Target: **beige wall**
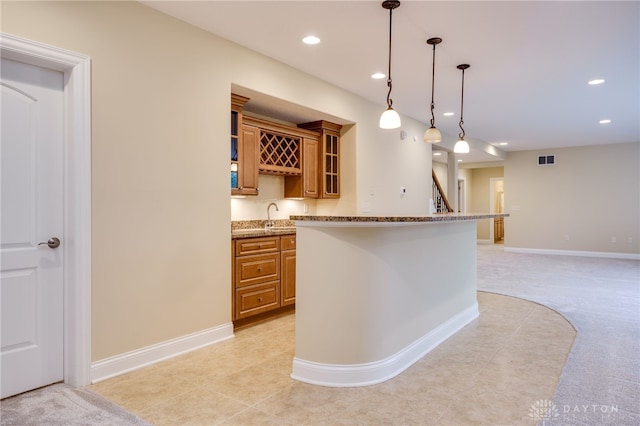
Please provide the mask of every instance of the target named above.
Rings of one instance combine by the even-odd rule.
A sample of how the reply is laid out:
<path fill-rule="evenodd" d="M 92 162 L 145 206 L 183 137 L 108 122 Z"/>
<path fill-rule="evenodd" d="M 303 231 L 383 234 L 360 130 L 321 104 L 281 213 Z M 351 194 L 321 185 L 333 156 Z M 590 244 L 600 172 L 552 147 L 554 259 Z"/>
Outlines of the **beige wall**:
<path fill-rule="evenodd" d="M 640 143 L 628 143 L 586 147 L 510 153 L 505 164 L 505 209 L 511 216 L 505 220 L 505 246 L 520 248 L 622 253 L 640 253 Z M 537 156 L 556 154 L 556 166 L 537 166 Z M 612 237 L 618 241 L 612 244 Z"/>
<path fill-rule="evenodd" d="M 357 123 L 343 130 L 342 159 L 342 197 L 338 202 L 317 201 L 317 213 L 421 214 L 427 212 L 430 189 L 431 147 L 420 140 L 426 126 L 403 117 L 403 128 L 410 136 L 401 142 L 399 130 L 385 131 L 378 129 L 378 116 L 384 108 L 385 86 L 380 86 L 380 105 L 374 105 L 347 92 L 134 2 L 2 2 L 1 31 L 89 55 L 92 61 L 92 360 L 96 361 L 230 322 L 231 318 L 230 271 L 229 126 L 230 87 L 235 84 Z M 400 199 L 399 186 L 407 186 L 408 194 Z"/>

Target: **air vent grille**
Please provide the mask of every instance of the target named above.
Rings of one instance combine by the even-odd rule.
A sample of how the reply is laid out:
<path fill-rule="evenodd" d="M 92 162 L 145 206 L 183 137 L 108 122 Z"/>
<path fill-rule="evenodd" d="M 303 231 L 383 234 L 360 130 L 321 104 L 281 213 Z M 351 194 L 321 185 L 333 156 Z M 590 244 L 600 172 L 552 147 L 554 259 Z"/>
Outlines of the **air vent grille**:
<path fill-rule="evenodd" d="M 555 155 L 541 155 L 539 156 L 538 157 L 538 165 L 555 165 Z"/>

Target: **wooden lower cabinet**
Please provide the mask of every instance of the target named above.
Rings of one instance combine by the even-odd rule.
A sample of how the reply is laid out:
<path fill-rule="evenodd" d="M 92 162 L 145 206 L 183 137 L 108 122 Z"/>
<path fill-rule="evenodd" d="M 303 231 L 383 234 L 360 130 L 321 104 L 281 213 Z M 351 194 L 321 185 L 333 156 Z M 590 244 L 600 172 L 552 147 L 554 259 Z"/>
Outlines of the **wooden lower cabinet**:
<path fill-rule="evenodd" d="M 236 319 L 241 319 L 255 315 L 275 309 L 280 306 L 280 282 L 276 281 L 235 289 L 235 301 Z"/>
<path fill-rule="evenodd" d="M 295 304 L 295 235 L 246 238 L 232 240 L 232 255 L 233 259 L 232 278 L 232 302 L 233 320 L 245 322 L 253 317 L 260 318 L 270 312 L 277 313 L 282 307 L 289 307 Z"/>
<path fill-rule="evenodd" d="M 290 236 L 283 236 L 281 242 L 282 251 L 281 252 L 281 302 L 282 306 L 291 305 L 295 303 L 296 291 L 296 239 L 294 234 Z"/>

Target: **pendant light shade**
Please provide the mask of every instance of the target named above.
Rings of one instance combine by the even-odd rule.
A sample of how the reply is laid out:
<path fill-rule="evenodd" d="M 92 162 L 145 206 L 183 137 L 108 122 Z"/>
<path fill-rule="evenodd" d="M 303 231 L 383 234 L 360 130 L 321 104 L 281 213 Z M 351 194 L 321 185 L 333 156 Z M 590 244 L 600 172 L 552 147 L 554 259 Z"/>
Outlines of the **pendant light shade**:
<path fill-rule="evenodd" d="M 393 129 L 401 127 L 401 120 L 399 114 L 389 105 L 388 109 L 383 112 L 380 118 L 379 127 L 383 129 Z"/>
<path fill-rule="evenodd" d="M 396 0 L 386 0 L 382 2 L 382 8 L 389 10 L 389 51 L 388 72 L 387 87 L 388 85 L 387 104 L 387 109 L 381 114 L 379 125 L 381 129 L 393 129 L 401 127 L 401 121 L 397 112 L 392 107 L 391 90 L 392 92 L 391 63 L 392 31 L 392 11 L 400 6 L 400 1 Z"/>
<path fill-rule="evenodd" d="M 462 71 L 462 80 L 461 103 L 461 111 L 459 125 L 461 132 L 459 135 L 459 139 L 456 143 L 454 147 L 454 153 L 468 153 L 470 150 L 469 144 L 464 140 L 465 132 L 463 126 L 463 116 L 464 94 L 464 71 L 471 66 L 468 64 L 461 64 L 456 67 Z"/>
<path fill-rule="evenodd" d="M 457 141 L 454 147 L 454 152 L 457 153 L 469 153 L 470 149 L 469 144 L 463 139 L 459 139 L 461 140 Z"/>
<path fill-rule="evenodd" d="M 424 133 L 424 137 L 423 138 L 425 143 L 436 143 L 441 142 L 442 138 L 441 133 L 438 129 L 432 126 Z"/>
<path fill-rule="evenodd" d="M 423 138 L 424 142 L 429 143 L 437 143 L 441 141 L 442 137 L 440 132 L 435 126 L 434 105 L 434 96 L 435 74 L 435 53 L 436 45 L 442 42 L 442 38 L 429 38 L 426 43 L 433 46 L 432 73 L 432 79 L 430 113 L 431 111 L 430 127 L 425 133 Z"/>

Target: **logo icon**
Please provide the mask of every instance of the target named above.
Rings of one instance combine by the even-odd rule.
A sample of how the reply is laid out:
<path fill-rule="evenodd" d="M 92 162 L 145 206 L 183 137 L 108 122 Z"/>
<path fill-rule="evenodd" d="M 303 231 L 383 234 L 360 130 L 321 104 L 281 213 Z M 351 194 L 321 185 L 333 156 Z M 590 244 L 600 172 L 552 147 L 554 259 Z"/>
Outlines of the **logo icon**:
<path fill-rule="evenodd" d="M 560 414 L 555 404 L 548 400 L 536 400 L 531 406 L 529 410 L 529 416 L 534 420 L 538 421 L 542 421 L 543 426 L 546 421 L 558 418 Z"/>

